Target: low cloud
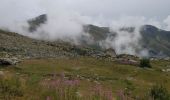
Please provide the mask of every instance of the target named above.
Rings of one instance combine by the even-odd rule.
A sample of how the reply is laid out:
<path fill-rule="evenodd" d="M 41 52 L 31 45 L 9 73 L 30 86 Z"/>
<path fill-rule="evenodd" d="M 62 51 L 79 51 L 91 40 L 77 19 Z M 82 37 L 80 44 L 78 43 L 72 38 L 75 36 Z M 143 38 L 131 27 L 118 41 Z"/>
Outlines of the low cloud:
<path fill-rule="evenodd" d="M 170 15 L 163 21 L 165 24 L 165 29 L 169 31 L 170 31 Z"/>
<path fill-rule="evenodd" d="M 170 30 L 170 16 L 161 21 L 156 18 L 149 18 L 144 15 L 142 16 L 127 16 L 115 17 L 113 13 L 117 14 L 117 12 L 123 12 L 120 14 L 124 14 L 123 11 L 119 11 L 111 10 L 113 2 L 116 3 L 126 5 L 126 3 L 120 3 L 122 2 L 115 0 L 116 1 L 109 0 L 102 2 L 95 0 L 90 1 L 86 0 L 75 0 L 74 2 L 70 0 L 31 0 L 27 1 L 19 0 L 2 0 L 0 6 L 0 13 L 1 16 L 0 21 L 0 28 L 3 29 L 13 31 L 23 35 L 28 36 L 32 38 L 41 39 L 50 41 L 61 40 L 69 42 L 76 44 L 80 44 L 81 38 L 88 42 L 92 42 L 90 34 L 83 32 L 83 26 L 88 24 L 92 24 L 102 26 L 106 26 L 110 27 L 110 31 L 112 32 L 112 36 L 108 36 L 106 40 L 100 41 L 100 45 L 104 48 L 114 48 L 118 54 L 124 53 L 133 54 L 147 55 L 147 50 L 143 49 L 140 44 L 141 35 L 139 31 L 141 26 L 146 24 L 153 25 L 159 28 Z M 47 22 L 44 24 L 34 32 L 27 32 L 29 26 L 27 22 L 30 19 L 38 16 L 41 14 L 47 14 L 48 18 Z M 120 31 L 120 29 L 125 27 L 135 27 L 134 32 Z M 140 52 L 137 52 L 136 49 L 140 49 Z M 129 15 L 132 9 L 128 9 L 130 10 Z M 98 4 L 95 7 L 94 4 Z M 131 4 L 132 2 L 134 0 L 131 0 Z M 127 7 L 125 5 L 124 9 Z M 114 6 L 119 7 L 120 6 Z M 143 10 L 146 11 L 148 10 Z"/>

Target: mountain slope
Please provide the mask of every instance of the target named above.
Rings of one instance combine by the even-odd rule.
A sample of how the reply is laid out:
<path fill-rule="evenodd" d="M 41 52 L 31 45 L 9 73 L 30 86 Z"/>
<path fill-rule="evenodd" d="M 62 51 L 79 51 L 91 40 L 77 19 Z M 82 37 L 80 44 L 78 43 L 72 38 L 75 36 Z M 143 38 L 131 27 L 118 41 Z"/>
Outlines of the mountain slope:
<path fill-rule="evenodd" d="M 152 56 L 157 55 L 166 55 L 170 56 L 170 31 L 168 31 L 162 30 L 150 25 L 146 25 L 142 27 L 141 31 L 142 39 L 142 43 L 143 47 L 147 48 Z"/>
<path fill-rule="evenodd" d="M 149 51 L 149 56 L 152 57 L 163 57 L 170 56 L 170 31 L 167 31 L 159 29 L 154 26 L 150 25 L 143 25 L 140 30 L 140 33 L 142 37 L 141 38 L 139 46 L 140 44 L 141 46 Z M 93 36 L 94 40 L 101 41 L 106 39 L 107 37 L 111 32 L 109 32 L 109 28 L 104 28 L 108 30 L 104 30 L 103 28 L 92 25 L 88 25 L 88 30 L 89 30 L 88 34 L 89 33 Z M 120 31 L 125 31 L 129 33 L 130 35 L 133 32 L 135 32 L 135 27 L 123 27 L 125 28 L 120 28 Z M 113 34 L 112 37 L 115 37 Z"/>

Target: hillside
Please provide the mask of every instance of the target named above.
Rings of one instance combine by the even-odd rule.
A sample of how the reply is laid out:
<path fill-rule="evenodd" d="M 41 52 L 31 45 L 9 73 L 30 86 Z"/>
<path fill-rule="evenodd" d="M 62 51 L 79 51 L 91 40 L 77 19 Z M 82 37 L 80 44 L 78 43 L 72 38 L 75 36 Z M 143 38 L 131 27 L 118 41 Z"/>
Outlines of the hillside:
<path fill-rule="evenodd" d="M 53 42 L 43 41 L 32 39 L 28 37 L 20 35 L 16 33 L 3 31 L 1 29 L 0 34 L 0 52 L 2 56 L 4 53 L 8 53 L 7 54 L 19 57 L 27 57 L 32 58 L 45 57 L 67 57 L 65 56 L 69 57 L 84 56 L 91 56 L 96 57 L 100 55 L 100 56 L 104 56 L 105 55 L 104 51 L 95 50 L 95 49 L 88 47 L 78 46 L 78 45 L 76 46 L 72 44 L 66 42 L 60 41 Z"/>

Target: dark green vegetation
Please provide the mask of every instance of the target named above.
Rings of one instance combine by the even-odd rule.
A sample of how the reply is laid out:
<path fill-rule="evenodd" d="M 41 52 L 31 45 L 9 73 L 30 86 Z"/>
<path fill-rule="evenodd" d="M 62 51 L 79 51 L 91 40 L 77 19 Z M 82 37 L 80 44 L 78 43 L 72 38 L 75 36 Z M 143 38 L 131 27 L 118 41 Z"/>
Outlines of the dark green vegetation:
<path fill-rule="evenodd" d="M 156 85 L 152 87 L 150 91 L 150 95 L 152 99 L 153 98 L 155 100 L 170 100 L 170 95 L 167 90 L 167 89 L 160 85 Z"/>
<path fill-rule="evenodd" d="M 38 59 L 26 60 L 19 64 L 15 66 L 8 67 L 0 69 L 4 74 L 3 76 L 6 81 L 0 83 L 5 83 L 8 88 L 6 92 L 4 92 L 7 96 L 15 98 L 11 100 L 45 100 L 46 98 L 50 98 L 53 100 L 56 98 L 74 98 L 70 100 L 81 100 L 98 100 L 100 98 L 104 98 L 113 97 L 113 100 L 124 97 L 129 98 L 129 100 L 134 100 L 138 98 L 146 98 L 146 96 L 150 97 L 150 92 L 153 96 L 162 94 L 162 89 L 157 95 L 157 91 L 159 92 L 159 89 L 155 88 L 151 89 L 155 84 L 161 84 L 168 90 L 166 93 L 170 91 L 170 72 L 165 72 L 161 69 L 168 69 L 170 65 L 170 61 L 151 61 L 152 69 L 144 69 L 136 66 L 119 64 L 117 62 L 109 61 L 103 59 L 101 60 L 89 57 L 81 57 L 77 58 L 72 58 L 50 59 Z M 64 94 L 66 95 L 65 97 L 61 96 L 62 91 L 61 93 L 60 89 L 65 90 Z M 96 93 L 102 91 L 101 95 L 93 93 Z M 0 97 L 5 97 L 2 93 Z M 60 84 L 61 81 L 64 84 Z M 58 84 L 52 84 L 56 82 Z M 11 90 L 13 92 L 7 92 Z M 108 95 L 110 96 L 105 96 L 104 94 Z M 98 99 L 91 99 L 93 98 L 98 98 Z M 105 99 L 107 100 L 112 100 L 112 99 Z M 17 81 L 12 81 L 15 79 Z M 58 88 L 59 83 L 60 88 Z M 158 98 L 154 100 L 159 100 Z M 57 90 L 53 88 L 57 88 L 57 89 Z M 165 94 L 163 91 L 163 95 Z M 111 93 L 112 96 L 109 95 Z M 67 100 L 69 99 L 64 99 Z"/>
<path fill-rule="evenodd" d="M 146 58 L 144 58 L 140 60 L 140 65 L 138 65 L 142 68 L 146 68 L 144 67 L 151 68 L 150 60 Z"/>

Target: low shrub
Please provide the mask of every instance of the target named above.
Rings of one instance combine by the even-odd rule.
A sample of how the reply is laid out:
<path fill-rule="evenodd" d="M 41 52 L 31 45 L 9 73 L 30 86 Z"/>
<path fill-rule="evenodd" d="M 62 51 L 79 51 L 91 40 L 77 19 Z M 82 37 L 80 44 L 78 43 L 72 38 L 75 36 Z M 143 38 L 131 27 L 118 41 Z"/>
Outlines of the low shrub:
<path fill-rule="evenodd" d="M 152 87 L 149 93 L 149 94 L 153 100 L 170 100 L 170 95 L 167 90 L 167 89 L 162 86 L 162 85 L 156 85 Z"/>
<path fill-rule="evenodd" d="M 142 68 L 146 68 L 144 67 L 151 68 L 150 60 L 146 58 L 144 58 L 140 60 L 140 65 L 138 65 Z"/>

